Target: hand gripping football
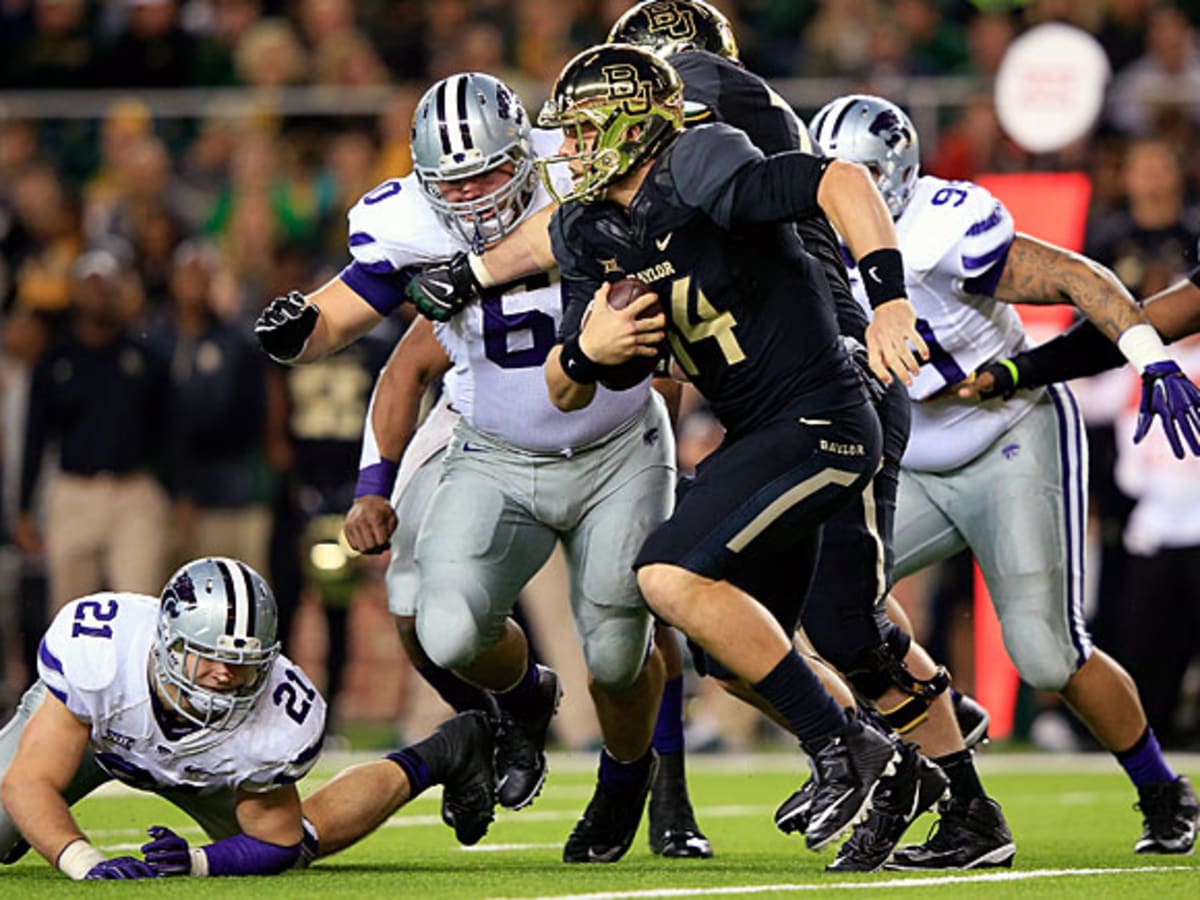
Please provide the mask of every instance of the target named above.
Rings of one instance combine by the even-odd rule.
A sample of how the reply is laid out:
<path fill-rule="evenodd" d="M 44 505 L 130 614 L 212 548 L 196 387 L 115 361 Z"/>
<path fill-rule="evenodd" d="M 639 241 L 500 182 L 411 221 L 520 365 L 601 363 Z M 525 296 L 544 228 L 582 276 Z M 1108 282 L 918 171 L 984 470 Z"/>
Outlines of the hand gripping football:
<path fill-rule="evenodd" d="M 608 367 L 605 376 L 599 380 L 601 384 L 611 390 L 620 391 L 629 389 L 639 384 L 653 372 L 658 364 L 660 356 L 635 356 L 623 363 Z M 652 292 L 652 288 L 646 283 L 634 278 L 627 278 L 612 284 L 608 296 L 608 304 L 611 309 L 618 310 L 624 309 L 645 293 Z M 638 315 L 639 319 L 656 316 L 663 312 L 661 304 L 657 300 Z"/>

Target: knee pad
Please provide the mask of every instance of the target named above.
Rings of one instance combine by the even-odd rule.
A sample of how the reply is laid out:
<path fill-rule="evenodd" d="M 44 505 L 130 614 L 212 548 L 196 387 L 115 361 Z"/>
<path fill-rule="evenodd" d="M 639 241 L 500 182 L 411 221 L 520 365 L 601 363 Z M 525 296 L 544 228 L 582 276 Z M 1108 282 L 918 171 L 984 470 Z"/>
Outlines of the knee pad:
<path fill-rule="evenodd" d="M 911 637 L 892 624 L 883 643 L 861 654 L 854 669 L 845 673 L 856 693 L 870 701 L 875 702 L 891 687 L 899 688 L 906 696 L 901 703 L 890 709 L 878 708 L 879 712 L 892 729 L 902 734 L 914 728 L 927 717 L 929 707 L 933 700 L 948 688 L 950 681 L 949 674 L 940 666 L 930 679 L 917 679 L 910 671 L 903 660 L 911 644 Z"/>
<path fill-rule="evenodd" d="M 1031 641 L 1010 642 L 1006 640 L 1006 647 L 1022 680 L 1037 690 L 1051 692 L 1060 692 L 1078 669 L 1074 652 L 1064 653 L 1055 642 Z"/>
<path fill-rule="evenodd" d="M 481 623 L 477 621 L 468 604 L 461 598 L 448 593 L 423 595 L 416 622 L 416 635 L 429 660 L 443 669 L 454 669 L 470 665 L 491 642 L 486 640 Z"/>
<path fill-rule="evenodd" d="M 612 690 L 624 690 L 632 686 L 643 670 L 652 646 L 648 619 L 640 616 L 615 619 L 603 623 L 584 638 L 583 649 L 585 660 L 589 673 L 600 686 Z"/>

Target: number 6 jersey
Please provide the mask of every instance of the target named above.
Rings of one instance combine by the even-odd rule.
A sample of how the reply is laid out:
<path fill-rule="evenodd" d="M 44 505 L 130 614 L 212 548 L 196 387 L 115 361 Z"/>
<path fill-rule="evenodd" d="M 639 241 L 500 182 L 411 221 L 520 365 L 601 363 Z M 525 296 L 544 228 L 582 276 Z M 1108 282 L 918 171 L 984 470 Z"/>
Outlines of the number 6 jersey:
<path fill-rule="evenodd" d="M 183 787 L 207 794 L 230 789 L 262 793 L 298 780 L 310 770 L 319 754 L 324 733 L 325 703 L 298 667 L 281 655 L 274 660 L 267 687 L 248 717 L 236 728 L 225 731 L 199 729 L 172 740 L 155 713 L 149 670 L 156 635 L 158 598 L 132 593 L 99 593 L 71 602 L 58 613 L 41 642 L 38 659 L 39 675 L 47 687 L 73 714 L 91 726 L 90 748 L 99 764 L 115 778 L 134 787 L 150 791 Z"/>
<path fill-rule="evenodd" d="M 638 413 L 648 400 L 649 380 L 625 392 L 612 392 L 600 386 L 588 414 L 564 413 L 550 403 L 541 367 L 556 340 L 565 304 L 557 275 L 538 274 L 514 283 L 484 290 L 481 301 L 471 303 L 449 322 L 435 324 L 435 334 L 455 367 L 448 388 L 454 408 L 476 429 L 515 447 L 538 452 L 566 450 L 593 442 Z M 354 261 L 340 274 L 343 281 L 382 315 L 390 314 L 405 299 L 404 287 L 419 267 L 469 249 L 468 245 L 443 227 L 426 200 L 415 175 L 384 183 L 364 196 L 349 212 L 349 248 Z M 562 140 L 559 132 L 533 130 L 532 143 L 536 156 L 549 155 Z M 538 211 L 551 201 L 540 184 L 529 211 Z"/>

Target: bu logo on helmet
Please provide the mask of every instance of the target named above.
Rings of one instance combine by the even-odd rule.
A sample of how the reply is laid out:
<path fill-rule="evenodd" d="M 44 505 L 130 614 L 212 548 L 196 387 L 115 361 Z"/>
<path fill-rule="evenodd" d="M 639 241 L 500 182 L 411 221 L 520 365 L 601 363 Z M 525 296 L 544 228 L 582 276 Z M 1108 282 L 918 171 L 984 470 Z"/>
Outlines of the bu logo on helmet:
<path fill-rule="evenodd" d="M 649 21 L 648 30 L 653 33 L 664 33 L 674 40 L 688 40 L 696 38 L 697 32 L 695 20 L 691 9 L 682 9 L 673 4 L 665 3 L 661 5 L 653 5 L 647 8 L 646 13 Z"/>
<path fill-rule="evenodd" d="M 630 115 L 645 115 L 650 109 L 652 98 L 652 87 L 650 83 L 639 79 L 637 71 L 632 65 L 621 63 L 602 67 L 602 72 L 608 86 L 609 97 L 614 101 L 619 101 L 623 111 Z"/>

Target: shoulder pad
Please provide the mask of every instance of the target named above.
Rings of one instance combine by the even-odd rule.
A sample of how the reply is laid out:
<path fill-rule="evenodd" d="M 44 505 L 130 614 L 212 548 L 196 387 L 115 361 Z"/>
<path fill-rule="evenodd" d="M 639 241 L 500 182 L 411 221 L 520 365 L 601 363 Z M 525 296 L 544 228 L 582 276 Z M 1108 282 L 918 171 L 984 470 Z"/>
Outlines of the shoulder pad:
<path fill-rule="evenodd" d="M 903 216 L 906 239 L 901 242 L 906 266 L 915 272 L 928 272 L 967 242 L 978 236 L 991 219 L 998 215 L 1007 221 L 1007 236 L 1011 240 L 1012 222 L 1003 206 L 985 189 L 971 182 L 949 181 L 928 176 L 921 176 L 914 196 Z M 961 266 L 961 262 L 955 258 L 950 265 L 956 272 Z"/>
<path fill-rule="evenodd" d="M 150 596 L 106 592 L 83 597 L 64 606 L 56 616 L 46 634 L 42 653 L 48 653 L 62 666 L 61 675 L 69 689 L 87 692 L 96 692 L 108 687 L 115 679 L 120 659 L 126 644 L 121 637 L 132 629 L 153 628 L 157 601 Z M 51 665 L 43 656 L 42 665 Z"/>
<path fill-rule="evenodd" d="M 349 234 L 348 243 L 350 252 L 354 259 L 369 270 L 378 274 L 385 274 L 415 265 L 422 265 L 448 258 L 464 247 L 446 231 L 423 196 L 416 176 L 410 175 L 402 179 L 388 180 L 365 194 L 348 213 Z"/>

